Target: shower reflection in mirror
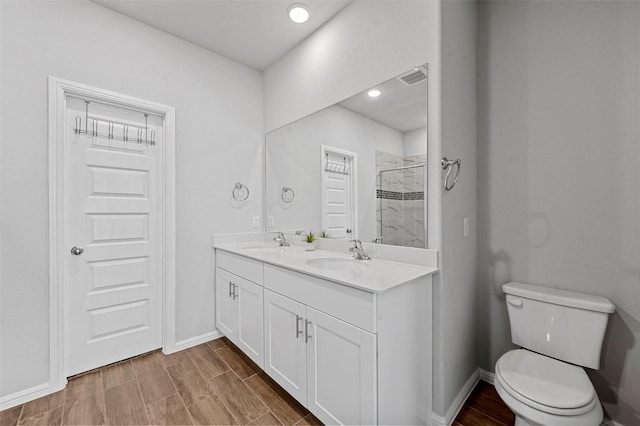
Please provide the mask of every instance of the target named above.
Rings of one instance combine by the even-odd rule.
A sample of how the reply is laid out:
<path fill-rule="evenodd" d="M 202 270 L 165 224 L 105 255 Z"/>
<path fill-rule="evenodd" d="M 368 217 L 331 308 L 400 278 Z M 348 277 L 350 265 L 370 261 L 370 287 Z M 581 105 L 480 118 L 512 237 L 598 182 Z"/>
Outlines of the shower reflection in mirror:
<path fill-rule="evenodd" d="M 425 199 L 424 195 L 426 176 L 426 154 L 411 155 L 403 157 L 381 151 L 376 151 L 377 169 L 377 208 L 378 236 L 380 243 L 421 248 L 426 248 L 426 222 Z"/>

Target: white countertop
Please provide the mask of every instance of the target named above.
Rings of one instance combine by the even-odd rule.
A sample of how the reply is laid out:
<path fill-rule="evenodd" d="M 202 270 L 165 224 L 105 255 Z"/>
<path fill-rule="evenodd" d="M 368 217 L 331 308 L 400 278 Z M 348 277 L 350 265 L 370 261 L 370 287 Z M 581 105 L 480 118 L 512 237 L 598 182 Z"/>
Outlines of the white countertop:
<path fill-rule="evenodd" d="M 334 270 L 308 264 L 308 260 L 326 258 L 350 260 L 352 256 L 348 253 L 324 250 L 306 251 L 304 247 L 293 245 L 289 247 L 278 247 L 272 243 L 258 241 L 237 243 L 225 242 L 215 243 L 214 248 L 243 256 L 270 264 L 374 293 L 380 293 L 418 278 L 430 275 L 439 272 L 437 268 L 423 266 L 376 258 L 369 260 L 353 260 L 348 270 Z"/>

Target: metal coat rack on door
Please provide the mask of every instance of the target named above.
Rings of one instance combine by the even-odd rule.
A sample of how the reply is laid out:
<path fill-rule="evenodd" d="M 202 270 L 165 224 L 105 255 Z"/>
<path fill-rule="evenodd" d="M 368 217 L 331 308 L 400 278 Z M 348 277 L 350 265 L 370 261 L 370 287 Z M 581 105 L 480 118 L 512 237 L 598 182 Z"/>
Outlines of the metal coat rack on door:
<path fill-rule="evenodd" d="M 144 128 L 137 126 L 133 126 L 108 120 L 100 120 L 93 118 L 92 121 L 91 131 L 88 127 L 89 117 L 88 118 L 90 101 L 84 100 L 85 106 L 85 120 L 84 131 L 82 128 L 82 119 L 79 115 L 75 117 L 75 127 L 74 132 L 79 135 L 84 134 L 89 136 L 121 141 L 126 142 L 134 142 L 139 145 L 144 144 L 151 146 L 155 146 L 156 131 L 152 129 L 149 133 L 148 126 L 148 113 L 144 113 L 145 123 Z M 122 126 L 122 136 L 113 134 L 116 126 Z M 107 126 L 107 133 L 103 133 L 99 132 L 100 122 Z M 135 129 L 135 137 L 129 137 L 130 129 Z"/>

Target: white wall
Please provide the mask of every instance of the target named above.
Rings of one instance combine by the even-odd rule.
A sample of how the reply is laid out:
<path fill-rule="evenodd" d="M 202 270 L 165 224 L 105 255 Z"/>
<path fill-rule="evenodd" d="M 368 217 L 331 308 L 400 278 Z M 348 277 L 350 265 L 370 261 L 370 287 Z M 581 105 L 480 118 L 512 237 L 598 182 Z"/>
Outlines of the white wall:
<path fill-rule="evenodd" d="M 640 208 L 640 30 L 640 2 L 581 1 L 480 2 L 479 25 L 479 217 L 479 280 L 478 284 L 479 366 L 492 372 L 497 358 L 511 347 L 508 321 L 501 284 L 514 280 L 603 295 L 614 303 L 618 310 L 610 317 L 600 371 L 589 372 L 607 416 L 624 425 L 640 424 Z"/>
<path fill-rule="evenodd" d="M 357 153 L 357 174 L 354 178 L 357 186 L 358 228 L 355 237 L 365 241 L 371 241 L 377 234 L 376 209 L 377 205 L 376 190 L 377 179 L 376 170 L 376 149 L 402 156 L 403 144 L 401 133 L 391 128 L 353 112 L 339 105 L 334 105 L 267 134 L 266 163 L 266 188 L 267 216 L 274 216 L 274 227 L 268 227 L 267 231 L 301 229 L 318 233 L 322 230 L 322 171 L 324 167 L 324 160 L 321 156 L 322 145 Z M 281 190 L 283 186 L 293 187 L 296 197 L 289 205 L 281 200 Z M 424 151 L 425 143 L 423 138 L 422 145 Z"/>
<path fill-rule="evenodd" d="M 426 146 L 425 141 L 427 141 L 427 128 L 416 129 L 402 133 L 403 139 L 403 156 L 424 155 L 426 154 L 425 148 Z"/>
<path fill-rule="evenodd" d="M 439 389 L 434 398 L 434 412 L 441 416 L 450 415 L 454 400 L 477 367 L 476 342 L 476 268 L 477 242 L 476 151 L 476 3 L 467 1 L 443 1 L 441 13 L 441 109 L 442 155 L 452 159 L 461 159 L 462 163 L 460 178 L 451 192 L 442 191 L 442 229 L 441 272 L 434 283 L 434 325 L 434 389 Z M 470 232 L 468 237 L 463 236 L 463 218 L 469 218 Z M 430 164 L 439 163 L 440 157 L 430 159 Z"/>
<path fill-rule="evenodd" d="M 175 303 L 177 312 L 176 340 L 188 339 L 214 330 L 214 267 L 210 238 L 213 233 L 250 231 L 252 215 L 262 215 L 262 147 L 263 127 L 261 75 L 257 72 L 90 2 L 77 1 L 11 2 L 1 1 L 2 91 L 2 181 L 1 195 L 2 217 L 2 241 L 0 361 L 0 397 L 48 382 L 49 320 L 48 270 L 47 76 L 54 76 L 170 105 L 176 107 L 177 292 Z M 232 186 L 237 181 L 245 183 L 252 190 L 249 202 L 241 208 L 233 207 L 230 201 Z"/>

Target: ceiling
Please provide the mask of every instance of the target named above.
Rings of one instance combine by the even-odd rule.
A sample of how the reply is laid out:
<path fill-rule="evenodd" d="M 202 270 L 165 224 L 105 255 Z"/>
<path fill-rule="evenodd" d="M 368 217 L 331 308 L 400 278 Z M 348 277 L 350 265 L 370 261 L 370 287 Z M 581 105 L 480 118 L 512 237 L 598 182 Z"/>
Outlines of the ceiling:
<path fill-rule="evenodd" d="M 343 107 L 376 121 L 401 132 L 405 132 L 426 127 L 427 107 L 427 83 L 426 79 L 410 85 L 403 83 L 399 76 L 373 87 L 381 91 L 381 95 L 375 99 L 367 95 L 368 89 L 339 103 Z M 409 71 L 405 74 L 413 74 L 418 69 L 426 76 L 426 66 Z"/>
<path fill-rule="evenodd" d="M 352 0 L 126 0 L 93 0 L 97 3 L 144 23 L 193 43 L 257 70 L 262 71 L 303 40 L 347 6 Z M 310 18 L 306 23 L 297 24 L 289 20 L 286 11 L 291 3 L 305 3 L 310 10 Z"/>
<path fill-rule="evenodd" d="M 176 36 L 257 70 L 263 71 L 345 8 L 353 0 L 92 0 L 96 3 L 165 32 Z M 395 78 L 378 87 L 384 92 L 380 98 L 372 99 L 365 92 L 339 103 L 344 107 L 402 132 L 426 126 L 426 84 L 422 83 L 408 87 Z M 297 24 L 288 19 L 287 8 L 294 3 L 304 3 L 310 10 L 310 18 L 306 23 Z"/>

